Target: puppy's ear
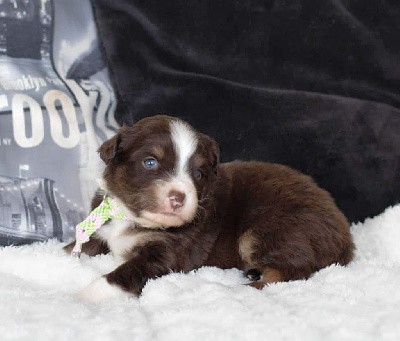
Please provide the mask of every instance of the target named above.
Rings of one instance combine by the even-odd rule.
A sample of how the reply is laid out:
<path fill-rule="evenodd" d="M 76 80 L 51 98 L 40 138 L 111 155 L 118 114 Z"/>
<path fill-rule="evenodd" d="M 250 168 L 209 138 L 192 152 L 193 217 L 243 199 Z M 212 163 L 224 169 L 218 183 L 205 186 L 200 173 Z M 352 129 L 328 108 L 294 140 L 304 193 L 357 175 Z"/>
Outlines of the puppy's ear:
<path fill-rule="evenodd" d="M 212 165 L 214 173 L 217 174 L 218 167 L 220 162 L 220 149 L 218 144 L 215 140 L 211 139 L 210 138 L 211 142 L 211 149 L 210 149 L 212 161 Z"/>
<path fill-rule="evenodd" d="M 220 151 L 218 143 L 215 140 L 208 136 L 204 134 L 200 134 L 201 136 L 201 140 L 203 141 L 208 158 L 212 166 L 212 168 L 215 174 L 217 174 L 217 170 L 220 162 Z"/>
<path fill-rule="evenodd" d="M 102 144 L 98 150 L 101 159 L 107 164 L 108 164 L 113 160 L 117 153 L 119 144 L 120 142 L 120 132 L 118 132 L 118 133 Z"/>

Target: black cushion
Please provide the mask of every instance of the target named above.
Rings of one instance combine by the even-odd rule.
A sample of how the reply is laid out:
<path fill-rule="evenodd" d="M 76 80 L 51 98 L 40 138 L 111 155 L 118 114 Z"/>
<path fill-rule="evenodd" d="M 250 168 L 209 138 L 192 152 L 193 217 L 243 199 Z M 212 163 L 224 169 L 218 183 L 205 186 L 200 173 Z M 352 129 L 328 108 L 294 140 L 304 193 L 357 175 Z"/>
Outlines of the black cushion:
<path fill-rule="evenodd" d="M 338 204 L 353 222 L 379 213 L 386 207 L 399 201 L 400 195 L 399 163 L 400 151 L 400 17 L 400 3 L 396 0 L 299 0 L 197 1 L 175 0 L 161 1 L 93 0 L 97 25 L 119 100 L 116 116 L 119 123 L 132 123 L 145 116 L 162 113 L 178 116 L 190 122 L 199 130 L 212 136 L 220 143 L 223 161 L 235 159 L 257 159 L 287 164 L 314 177 L 319 184 L 332 193 Z"/>

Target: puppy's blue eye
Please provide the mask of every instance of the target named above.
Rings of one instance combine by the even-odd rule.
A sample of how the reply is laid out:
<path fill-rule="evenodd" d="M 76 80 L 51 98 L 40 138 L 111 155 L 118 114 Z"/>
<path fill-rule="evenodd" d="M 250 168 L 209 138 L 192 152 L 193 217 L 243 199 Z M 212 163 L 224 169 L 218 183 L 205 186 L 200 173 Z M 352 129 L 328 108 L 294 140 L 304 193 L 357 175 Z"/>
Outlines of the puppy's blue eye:
<path fill-rule="evenodd" d="M 200 170 L 198 169 L 197 169 L 193 172 L 193 176 L 197 179 L 199 179 L 197 180 L 201 179 L 202 174 Z"/>
<path fill-rule="evenodd" d="M 148 158 L 143 161 L 143 164 L 145 168 L 150 170 L 154 170 L 158 168 L 158 163 L 156 159 L 154 158 Z"/>

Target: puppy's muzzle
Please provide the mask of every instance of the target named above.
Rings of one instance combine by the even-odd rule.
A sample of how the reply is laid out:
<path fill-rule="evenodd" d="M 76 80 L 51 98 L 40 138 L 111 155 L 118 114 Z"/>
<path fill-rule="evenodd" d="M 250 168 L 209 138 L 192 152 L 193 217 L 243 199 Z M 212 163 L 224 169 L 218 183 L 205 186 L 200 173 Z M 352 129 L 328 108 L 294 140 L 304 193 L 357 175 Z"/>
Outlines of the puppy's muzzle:
<path fill-rule="evenodd" d="M 185 203 L 186 199 L 186 197 L 185 193 L 174 190 L 171 190 L 168 195 L 169 202 L 171 207 L 174 211 L 179 209 L 183 207 Z"/>

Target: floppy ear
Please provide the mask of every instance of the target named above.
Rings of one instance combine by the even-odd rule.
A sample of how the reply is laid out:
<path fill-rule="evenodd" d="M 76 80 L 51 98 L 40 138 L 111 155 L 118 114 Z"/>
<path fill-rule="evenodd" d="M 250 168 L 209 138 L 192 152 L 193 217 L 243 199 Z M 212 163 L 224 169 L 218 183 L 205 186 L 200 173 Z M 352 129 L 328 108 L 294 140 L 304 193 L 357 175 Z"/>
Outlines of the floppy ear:
<path fill-rule="evenodd" d="M 212 166 L 212 168 L 215 174 L 217 174 L 217 170 L 220 162 L 220 151 L 218 143 L 213 139 L 207 135 L 203 134 L 200 134 L 204 142 L 205 149 L 207 150 L 207 154 Z"/>
<path fill-rule="evenodd" d="M 220 162 L 220 149 L 218 144 L 214 139 L 210 139 L 211 141 L 211 146 L 210 150 L 212 159 L 213 161 L 212 165 L 214 173 L 217 174 L 218 167 Z"/>
<path fill-rule="evenodd" d="M 107 164 L 108 164 L 113 160 L 117 153 L 119 144 L 120 142 L 120 134 L 118 131 L 118 133 L 102 144 L 98 150 L 101 159 Z"/>

